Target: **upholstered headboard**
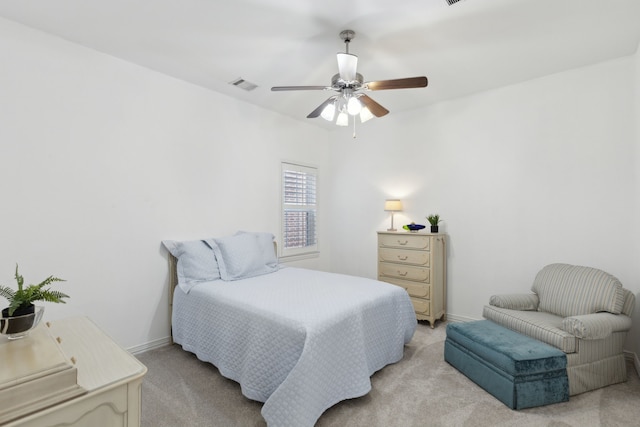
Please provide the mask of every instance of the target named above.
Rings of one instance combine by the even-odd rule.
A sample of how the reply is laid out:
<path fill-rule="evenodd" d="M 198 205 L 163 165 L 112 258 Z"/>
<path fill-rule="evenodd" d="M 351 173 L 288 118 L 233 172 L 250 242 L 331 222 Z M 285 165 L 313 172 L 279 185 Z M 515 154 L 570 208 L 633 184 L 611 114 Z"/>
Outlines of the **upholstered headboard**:
<path fill-rule="evenodd" d="M 168 253 L 169 271 L 169 323 L 171 327 L 172 322 L 172 318 L 173 296 L 175 288 L 178 285 L 177 262 L 179 260 L 170 253 Z"/>

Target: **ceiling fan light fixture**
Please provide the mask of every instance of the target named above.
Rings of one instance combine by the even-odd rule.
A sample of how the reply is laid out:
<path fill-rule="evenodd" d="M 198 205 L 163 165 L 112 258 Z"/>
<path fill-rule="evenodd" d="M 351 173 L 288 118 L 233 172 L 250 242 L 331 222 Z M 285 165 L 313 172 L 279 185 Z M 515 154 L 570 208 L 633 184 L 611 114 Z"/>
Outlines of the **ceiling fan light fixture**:
<path fill-rule="evenodd" d="M 361 112 L 362 108 L 362 105 L 359 100 L 355 96 L 351 96 L 348 101 L 347 104 L 347 108 L 348 114 L 353 116 L 357 115 Z"/>
<path fill-rule="evenodd" d="M 349 126 L 349 115 L 353 116 L 354 135 L 355 139 L 356 116 L 360 116 L 361 123 L 365 123 L 374 117 L 379 118 L 389 113 L 387 109 L 360 91 L 372 91 L 398 89 L 421 88 L 427 86 L 428 81 L 425 76 L 365 82 L 361 73 L 357 73 L 358 57 L 349 52 L 349 45 L 356 33 L 352 30 L 343 30 L 339 35 L 345 44 L 345 52 L 337 52 L 338 72 L 332 76 L 330 86 L 276 86 L 271 88 L 272 91 L 323 90 L 330 90 L 338 93 L 327 99 L 306 116 L 309 118 L 316 118 L 320 116 L 329 122 L 335 120 L 335 124 L 339 126 Z M 461 0 L 446 0 L 453 3 Z"/>
<path fill-rule="evenodd" d="M 322 118 L 328 121 L 333 121 L 335 116 L 335 110 L 336 110 L 335 106 L 335 102 L 331 102 L 324 108 L 321 114 Z"/>
<path fill-rule="evenodd" d="M 373 118 L 374 116 L 371 112 L 368 107 L 365 106 L 361 108 L 360 113 L 360 117 L 361 123 L 364 123 L 369 120 Z"/>
<path fill-rule="evenodd" d="M 339 126 L 348 126 L 348 121 L 349 121 L 348 117 L 348 113 L 344 111 L 341 111 L 338 115 L 336 122 L 336 125 Z"/>

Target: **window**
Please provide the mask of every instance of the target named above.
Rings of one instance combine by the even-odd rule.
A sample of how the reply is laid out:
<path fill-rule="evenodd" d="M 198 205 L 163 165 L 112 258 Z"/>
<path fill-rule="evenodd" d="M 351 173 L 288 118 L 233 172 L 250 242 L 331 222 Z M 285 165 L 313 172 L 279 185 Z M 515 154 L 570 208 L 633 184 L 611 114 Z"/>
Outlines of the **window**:
<path fill-rule="evenodd" d="M 318 252 L 317 235 L 317 169 L 297 164 L 282 162 L 282 233 L 281 256 L 308 255 Z"/>

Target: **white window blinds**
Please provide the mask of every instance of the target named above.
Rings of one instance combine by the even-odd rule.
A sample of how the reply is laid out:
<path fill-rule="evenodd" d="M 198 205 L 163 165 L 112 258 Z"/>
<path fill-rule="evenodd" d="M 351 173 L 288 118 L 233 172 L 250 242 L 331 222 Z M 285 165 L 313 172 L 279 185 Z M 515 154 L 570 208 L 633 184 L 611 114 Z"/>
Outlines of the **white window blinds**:
<path fill-rule="evenodd" d="M 318 248 L 317 241 L 317 168 L 282 162 L 282 169 L 282 256 L 302 255 L 317 252 Z"/>

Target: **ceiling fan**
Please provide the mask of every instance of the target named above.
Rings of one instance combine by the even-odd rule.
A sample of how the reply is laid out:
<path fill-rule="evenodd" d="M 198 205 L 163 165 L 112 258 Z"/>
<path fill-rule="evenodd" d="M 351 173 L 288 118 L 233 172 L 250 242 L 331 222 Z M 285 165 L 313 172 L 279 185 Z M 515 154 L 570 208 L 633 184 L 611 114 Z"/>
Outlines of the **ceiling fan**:
<path fill-rule="evenodd" d="M 351 30 L 343 30 L 339 35 L 346 45 L 346 53 L 337 53 L 337 59 L 339 73 L 334 75 L 331 80 L 331 86 L 280 86 L 272 87 L 271 91 L 322 90 L 331 90 L 339 93 L 330 97 L 309 114 L 306 118 L 315 118 L 320 116 L 329 121 L 336 120 L 337 126 L 348 126 L 349 116 L 359 116 L 362 123 L 374 117 L 381 117 L 389 113 L 387 109 L 360 91 L 370 91 L 426 87 L 428 83 L 426 76 L 365 82 L 362 75 L 356 72 L 357 68 L 358 56 L 349 53 L 349 43 L 355 36 L 355 32 Z"/>

